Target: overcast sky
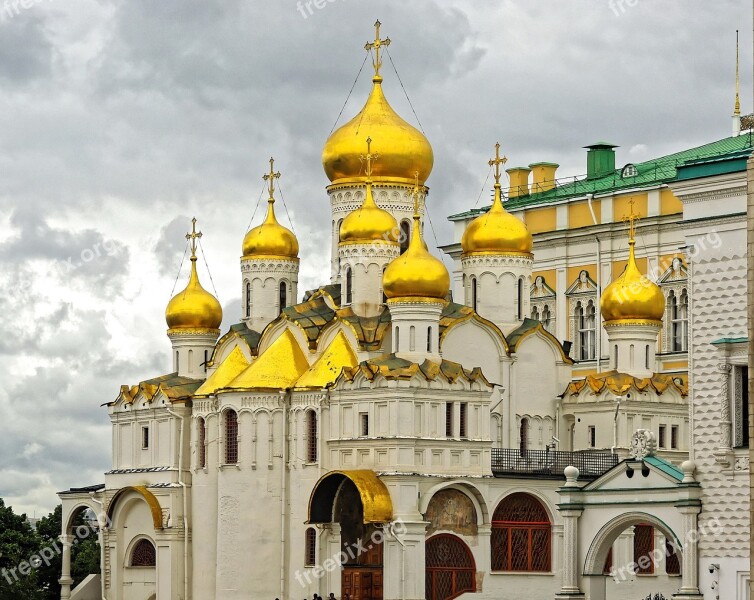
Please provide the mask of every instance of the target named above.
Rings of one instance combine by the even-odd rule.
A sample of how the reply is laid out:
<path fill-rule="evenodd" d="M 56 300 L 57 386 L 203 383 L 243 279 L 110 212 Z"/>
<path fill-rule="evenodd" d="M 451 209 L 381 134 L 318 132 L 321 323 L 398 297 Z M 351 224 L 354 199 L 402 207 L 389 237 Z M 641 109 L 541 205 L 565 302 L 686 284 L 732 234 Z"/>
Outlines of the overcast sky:
<path fill-rule="evenodd" d="M 301 244 L 300 294 L 329 278 L 328 199 L 319 155 L 362 62 L 377 17 L 392 42 L 389 51 L 435 153 L 428 210 L 440 245 L 452 241 L 447 215 L 474 206 L 488 172 L 487 162 L 499 140 L 511 166 L 538 161 L 560 162 L 559 176 L 585 173 L 585 144 L 604 139 L 619 145 L 618 162 L 638 161 L 728 136 L 733 102 L 735 29 L 742 29 L 742 101 L 747 113 L 751 104 L 751 0 L 536 0 L 392 1 L 322 0 L 309 11 L 294 0 L 129 0 L 122 2 L 74 0 L 10 0 L 0 5 L 0 304 L 0 496 L 18 510 L 39 515 L 55 506 L 59 490 L 101 482 L 110 462 L 110 428 L 104 403 L 115 399 L 120 386 L 165 373 L 171 368 L 163 312 L 174 285 L 192 215 L 199 219 L 203 245 L 228 325 L 240 316 L 239 254 L 242 239 L 259 198 L 269 156 L 275 156 L 288 211 Z M 416 121 L 387 58 L 384 90 L 396 110 L 415 125 Z M 371 82 L 366 66 L 339 123 L 351 118 L 362 106 Z M 200 277 L 213 289 L 201 259 Z"/>

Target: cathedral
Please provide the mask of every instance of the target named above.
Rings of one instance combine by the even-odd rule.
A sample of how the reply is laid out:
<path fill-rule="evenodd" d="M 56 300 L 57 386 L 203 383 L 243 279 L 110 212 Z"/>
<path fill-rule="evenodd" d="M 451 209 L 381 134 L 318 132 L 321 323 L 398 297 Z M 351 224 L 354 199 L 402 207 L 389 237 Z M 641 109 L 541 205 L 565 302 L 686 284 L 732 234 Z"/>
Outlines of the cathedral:
<path fill-rule="evenodd" d="M 276 217 L 277 180 L 282 176 L 269 159 L 267 216 L 241 239 L 238 322 L 221 332 L 222 306 L 201 284 L 197 270 L 197 220 L 188 234 L 190 279 L 165 308 L 171 371 L 122 388 L 107 408 L 112 425 L 112 465 L 102 484 L 63 491 L 63 600 L 289 600 L 319 596 L 353 600 L 548 599 L 595 600 L 745 598 L 748 585 L 748 400 L 746 392 L 745 225 L 746 159 L 752 150 L 752 135 L 737 107 L 733 136 L 653 161 L 616 167 L 616 146 L 603 142 L 587 146 L 586 176 L 559 181 L 555 162 L 509 168 L 498 143 L 487 166 L 494 180 L 492 204 L 451 215 L 455 239 L 441 248 L 451 269 L 428 249 L 423 228 L 434 156 L 428 138 L 393 111 L 382 89 L 382 57 L 390 38 L 380 39 L 380 22 L 368 47 L 374 66 L 372 88 L 360 112 L 330 135 L 321 152 L 331 213 L 331 278 L 316 289 L 298 293 L 299 241 Z M 70 561 L 76 515 L 91 510 L 100 517 L 101 572 L 72 589 Z"/>

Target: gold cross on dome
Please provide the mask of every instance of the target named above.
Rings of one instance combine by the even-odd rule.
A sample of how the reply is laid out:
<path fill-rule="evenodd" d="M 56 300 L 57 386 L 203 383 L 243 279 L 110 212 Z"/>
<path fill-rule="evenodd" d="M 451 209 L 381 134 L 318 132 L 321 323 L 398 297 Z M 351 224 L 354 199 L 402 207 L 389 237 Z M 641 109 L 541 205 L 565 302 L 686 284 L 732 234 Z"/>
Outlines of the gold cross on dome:
<path fill-rule="evenodd" d="M 369 136 L 366 141 L 367 143 L 367 155 L 361 155 L 359 159 L 363 162 L 366 162 L 365 174 L 367 178 L 370 178 L 373 170 L 371 162 L 379 158 L 379 154 L 375 153 L 371 153 L 371 146 L 372 140 Z"/>
<path fill-rule="evenodd" d="M 413 189 L 414 211 L 414 217 L 417 218 L 419 217 L 419 199 L 420 195 L 419 182 L 419 172 L 415 170 L 415 184 Z"/>
<path fill-rule="evenodd" d="M 202 237 L 202 231 L 196 232 L 196 225 L 197 219 L 192 217 L 192 231 L 185 236 L 187 240 L 190 240 L 191 248 L 191 258 L 196 259 L 197 240 Z"/>
<path fill-rule="evenodd" d="M 375 77 L 380 77 L 380 70 L 382 63 L 380 56 L 380 50 L 383 46 L 387 47 L 391 44 L 390 38 L 380 39 L 380 28 L 381 24 L 378 19 L 374 24 L 376 32 L 374 42 L 367 42 L 365 45 L 365 51 L 370 52 L 373 48 L 375 52 L 373 63 L 375 71 Z"/>
<path fill-rule="evenodd" d="M 501 157 L 499 152 L 500 148 L 499 141 L 495 146 L 496 151 L 495 158 L 488 161 L 488 164 L 495 167 L 495 181 L 496 185 L 500 185 L 501 171 L 501 166 L 507 163 L 507 157 Z"/>
<path fill-rule="evenodd" d="M 636 223 L 640 218 L 638 214 L 634 212 L 635 201 L 633 198 L 629 200 L 629 216 L 624 217 L 624 221 L 629 222 L 629 241 L 633 241 L 635 237 L 635 231 Z"/>
<path fill-rule="evenodd" d="M 269 194 L 270 200 L 274 198 L 274 180 L 280 178 L 281 174 L 280 172 L 274 172 L 274 158 L 271 157 L 269 160 L 270 166 L 270 172 L 264 175 L 263 179 L 268 182 L 269 188 Z"/>

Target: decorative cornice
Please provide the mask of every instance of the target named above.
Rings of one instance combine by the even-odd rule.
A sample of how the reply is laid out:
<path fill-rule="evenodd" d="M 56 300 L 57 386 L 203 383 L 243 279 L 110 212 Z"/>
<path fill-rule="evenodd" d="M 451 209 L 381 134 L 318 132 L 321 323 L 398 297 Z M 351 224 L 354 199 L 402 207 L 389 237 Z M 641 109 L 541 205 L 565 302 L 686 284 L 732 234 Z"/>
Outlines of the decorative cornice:
<path fill-rule="evenodd" d="M 606 321 L 602 324 L 605 328 L 622 327 L 633 327 L 637 326 L 658 328 L 662 326 L 662 320 L 640 319 L 631 319 L 627 318 L 625 319 L 620 319 L 612 321 Z"/>
<path fill-rule="evenodd" d="M 220 333 L 220 329 L 202 328 L 175 328 L 167 330 L 167 335 L 172 338 L 173 337 L 204 336 L 212 336 L 216 338 Z"/>

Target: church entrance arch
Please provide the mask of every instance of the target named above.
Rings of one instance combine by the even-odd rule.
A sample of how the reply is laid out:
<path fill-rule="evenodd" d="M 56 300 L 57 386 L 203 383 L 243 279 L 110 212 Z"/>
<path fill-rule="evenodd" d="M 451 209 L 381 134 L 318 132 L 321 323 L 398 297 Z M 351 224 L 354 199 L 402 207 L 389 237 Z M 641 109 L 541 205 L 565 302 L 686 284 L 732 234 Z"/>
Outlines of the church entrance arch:
<path fill-rule="evenodd" d="M 322 477 L 314 487 L 309 504 L 309 523 L 338 525 L 340 555 L 342 563 L 340 596 L 352 600 L 383 600 L 383 526 L 392 520 L 392 504 L 388 490 L 372 470 L 357 470 L 353 471 L 333 471 Z"/>
<path fill-rule="evenodd" d="M 476 566 L 471 552 L 467 545 L 458 537 L 450 534 L 438 534 L 428 539 L 426 543 L 425 592 L 427 600 L 450 600 L 468 592 L 476 592 Z"/>

